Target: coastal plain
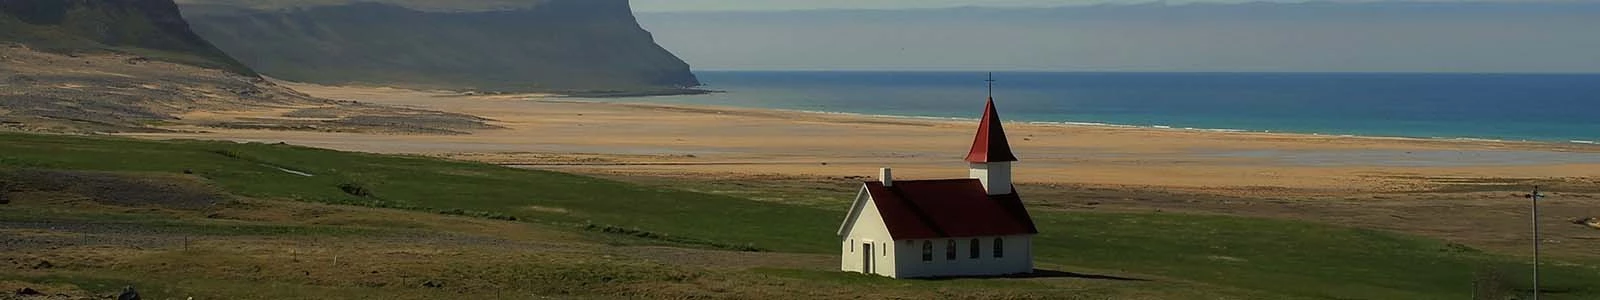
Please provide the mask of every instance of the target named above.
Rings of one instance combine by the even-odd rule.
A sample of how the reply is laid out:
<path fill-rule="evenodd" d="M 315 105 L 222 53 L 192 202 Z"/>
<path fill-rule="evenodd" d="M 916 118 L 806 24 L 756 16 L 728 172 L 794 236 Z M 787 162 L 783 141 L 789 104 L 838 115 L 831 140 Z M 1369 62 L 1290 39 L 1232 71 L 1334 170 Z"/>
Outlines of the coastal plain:
<path fill-rule="evenodd" d="M 1600 214 L 1600 147 L 1583 144 L 1474 140 L 1452 140 L 1022 123 L 1008 123 L 1006 129 L 1020 161 L 1015 170 L 1020 189 L 1032 205 L 1064 209 L 1192 212 L 1302 220 L 1419 234 L 1518 255 L 1530 255 L 1526 193 L 1538 184 L 1549 194 L 1541 218 L 1550 251 L 1584 259 L 1600 259 L 1600 232 L 1569 224 L 1571 220 Z M 191 128 L 170 133 L 138 133 L 129 136 L 154 139 L 194 138 L 291 144 L 351 151 L 421 155 L 582 174 L 678 187 L 693 186 L 703 192 L 740 194 L 758 190 L 782 191 L 756 197 L 843 209 L 861 180 L 871 180 L 880 167 L 893 167 L 900 178 L 965 178 L 966 164 L 960 160 L 971 143 L 974 121 L 873 116 L 724 107 L 655 104 L 636 100 L 563 98 L 553 95 L 465 95 L 453 92 L 281 83 L 317 97 L 480 116 L 503 128 L 449 136 Z M 256 117 L 251 110 L 190 116 L 185 119 Z M 974 115 L 982 108 L 981 99 L 974 101 Z"/>
<path fill-rule="evenodd" d="M 314 96 L 348 103 L 481 117 L 490 127 L 460 134 L 242 129 L 198 125 L 239 121 L 288 122 L 307 117 L 276 106 L 180 113 L 183 123 L 163 124 L 162 132 L 120 133 L 124 136 L 0 135 L 0 289 L 42 291 L 42 296 L 0 294 L 0 299 L 87 299 L 110 296 L 127 284 L 156 299 L 430 299 L 467 296 L 486 299 L 573 298 L 819 299 L 824 298 L 1098 299 L 1456 299 L 1472 295 L 1528 295 L 1528 190 L 1538 184 L 1549 197 L 1541 204 L 1543 293 L 1549 299 L 1591 299 L 1596 294 L 1599 232 L 1571 221 L 1594 213 L 1600 184 L 1592 173 L 1596 151 L 1590 145 L 1349 137 L 1047 124 L 1008 123 L 1006 129 L 1019 158 L 1017 187 L 1041 231 L 1034 243 L 1036 273 L 1017 277 L 898 280 L 838 272 L 836 228 L 859 185 L 885 166 L 910 179 L 963 177 L 974 122 L 645 103 L 649 99 L 579 99 L 545 95 L 492 95 L 281 83 Z"/>

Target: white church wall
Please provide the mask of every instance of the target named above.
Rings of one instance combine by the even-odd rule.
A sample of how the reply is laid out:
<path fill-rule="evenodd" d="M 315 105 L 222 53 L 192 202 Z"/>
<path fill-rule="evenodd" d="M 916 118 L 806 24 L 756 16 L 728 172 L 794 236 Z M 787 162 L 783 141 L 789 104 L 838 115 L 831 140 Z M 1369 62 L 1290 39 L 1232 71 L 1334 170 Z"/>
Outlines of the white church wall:
<path fill-rule="evenodd" d="M 969 178 L 975 178 L 980 180 L 987 191 L 989 195 L 995 195 L 1008 194 L 1012 192 L 1012 173 L 1011 162 L 997 162 L 993 163 L 969 163 Z"/>
<path fill-rule="evenodd" d="M 960 276 L 986 276 L 1028 273 L 1033 271 L 1031 245 L 1031 235 L 1000 236 L 1003 245 L 1003 257 L 997 258 L 993 256 L 993 242 L 996 237 L 978 237 L 979 254 L 976 259 L 972 258 L 970 245 L 973 238 L 937 239 L 905 240 L 896 242 L 898 262 L 898 278 Z M 931 261 L 923 261 L 923 241 L 931 242 L 933 246 L 933 256 Z M 946 247 L 953 239 L 956 244 L 956 259 L 948 259 Z"/>
<path fill-rule="evenodd" d="M 840 242 L 841 248 L 841 270 L 849 272 L 863 272 L 863 268 L 868 261 L 863 244 L 872 244 L 873 253 L 870 254 L 870 263 L 874 265 L 871 273 L 892 277 L 896 275 L 896 259 L 897 251 L 890 234 L 875 204 L 867 193 L 863 192 L 858 197 L 856 203 L 861 206 L 852 209 L 860 212 L 846 229 Z"/>

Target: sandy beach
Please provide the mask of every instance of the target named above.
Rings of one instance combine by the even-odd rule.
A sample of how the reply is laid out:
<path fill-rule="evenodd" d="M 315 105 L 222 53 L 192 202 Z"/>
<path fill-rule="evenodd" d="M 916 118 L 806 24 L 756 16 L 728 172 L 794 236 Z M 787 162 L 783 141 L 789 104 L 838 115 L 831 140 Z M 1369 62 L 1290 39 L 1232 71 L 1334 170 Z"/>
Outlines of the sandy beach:
<path fill-rule="evenodd" d="M 320 97 L 470 114 L 484 117 L 507 129 L 484 130 L 468 135 L 387 135 L 192 128 L 196 133 L 134 135 L 149 138 L 197 138 L 286 143 L 343 150 L 432 155 L 528 167 L 641 174 L 768 174 L 841 177 L 874 175 L 879 167 L 894 167 L 901 176 L 912 178 L 964 177 L 965 167 L 961 159 L 970 144 L 975 125 L 970 121 L 883 117 L 738 108 L 583 101 L 546 95 L 465 96 L 446 92 L 427 92 L 388 88 L 340 87 L 285 83 L 297 90 Z M 1006 127 L 1021 160 L 1016 170 L 1019 182 L 1160 187 L 1226 193 L 1239 190 L 1329 194 L 1423 190 L 1469 178 L 1571 178 L 1584 181 L 1600 175 L 1600 146 L 1576 144 L 1444 140 L 1208 131 L 1080 125 L 1009 123 Z M 253 111 L 189 115 L 186 119 L 251 117 Z M 975 116 L 982 102 L 974 101 Z"/>

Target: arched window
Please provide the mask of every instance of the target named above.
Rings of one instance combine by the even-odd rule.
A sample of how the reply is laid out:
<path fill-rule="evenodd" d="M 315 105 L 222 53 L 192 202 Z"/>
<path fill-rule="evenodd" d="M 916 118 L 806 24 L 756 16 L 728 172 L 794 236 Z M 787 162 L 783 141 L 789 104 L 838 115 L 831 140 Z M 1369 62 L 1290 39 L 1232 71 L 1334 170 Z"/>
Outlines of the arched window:
<path fill-rule="evenodd" d="M 1004 251 L 1003 240 L 1000 238 L 995 238 L 993 246 L 993 256 L 996 258 L 1004 258 Z"/>
<path fill-rule="evenodd" d="M 890 242 L 884 242 L 881 248 L 882 253 L 881 255 L 886 257 L 887 255 L 887 250 L 889 247 Z"/>
<path fill-rule="evenodd" d="M 957 257 L 957 250 L 956 241 L 952 240 L 947 240 L 947 247 L 946 256 L 947 260 L 955 260 Z"/>
<path fill-rule="evenodd" d="M 853 239 L 850 239 L 846 242 L 848 243 L 849 251 L 853 253 L 855 248 L 855 243 L 854 245 Z"/>
<path fill-rule="evenodd" d="M 980 256 L 980 239 L 971 239 L 969 247 L 969 259 L 978 259 Z"/>
<path fill-rule="evenodd" d="M 922 260 L 926 262 L 932 261 L 933 257 L 933 250 L 932 246 L 931 241 L 924 241 L 922 248 Z"/>

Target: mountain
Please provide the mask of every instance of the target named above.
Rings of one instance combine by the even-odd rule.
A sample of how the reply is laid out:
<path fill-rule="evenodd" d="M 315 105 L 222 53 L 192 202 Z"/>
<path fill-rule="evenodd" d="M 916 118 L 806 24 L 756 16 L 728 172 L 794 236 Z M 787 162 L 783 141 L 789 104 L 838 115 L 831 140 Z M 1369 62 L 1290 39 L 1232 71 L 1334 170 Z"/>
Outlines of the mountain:
<path fill-rule="evenodd" d="M 255 76 L 254 72 L 192 32 L 182 16 L 177 5 L 170 0 L 0 0 L 0 40 L 19 43 L 41 51 L 64 53 L 91 52 L 113 52 L 140 55 L 155 59 L 226 70 L 245 75 Z"/>
<path fill-rule="evenodd" d="M 201 6 L 214 8 L 231 9 L 243 8 L 261 10 L 276 10 L 280 9 L 343 5 L 362 3 L 382 3 L 405 7 L 416 10 L 434 12 L 463 12 L 504 10 L 528 8 L 546 3 L 552 0 L 176 0 L 179 5 L 189 7 Z"/>
<path fill-rule="evenodd" d="M 71 133 L 150 132 L 212 128 L 427 134 L 462 134 L 495 128 L 486 119 L 465 115 L 316 98 L 270 82 L 194 33 L 172 0 L 0 0 L 0 130 Z"/>
<path fill-rule="evenodd" d="M 275 78 L 323 84 L 378 84 L 422 88 L 475 89 L 518 92 L 537 91 L 583 92 L 624 91 L 631 92 L 676 90 L 699 85 L 688 64 L 654 42 L 652 35 L 637 24 L 627 0 L 459 1 L 390 0 L 379 2 L 357 2 L 334 0 L 287 0 L 255 2 L 224 0 L 189 0 L 181 2 L 196 31 L 247 65 Z"/>

